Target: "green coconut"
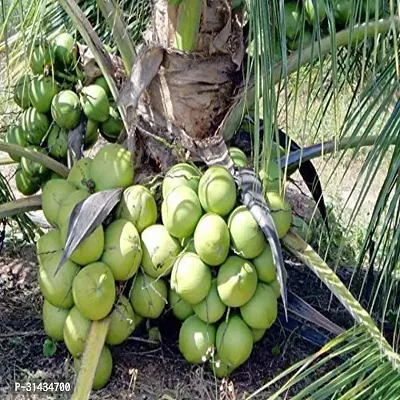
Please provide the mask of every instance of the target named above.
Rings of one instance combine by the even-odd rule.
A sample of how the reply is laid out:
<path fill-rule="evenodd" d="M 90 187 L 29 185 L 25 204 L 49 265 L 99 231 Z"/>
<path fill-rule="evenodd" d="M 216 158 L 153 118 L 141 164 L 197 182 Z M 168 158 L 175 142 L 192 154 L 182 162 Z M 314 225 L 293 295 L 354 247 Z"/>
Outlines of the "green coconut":
<path fill-rule="evenodd" d="M 14 100 L 17 105 L 22 108 L 25 109 L 29 108 L 31 106 L 29 93 L 31 85 L 30 84 L 32 77 L 28 75 L 22 75 L 17 81 L 14 87 Z"/>
<path fill-rule="evenodd" d="M 86 150 L 92 147 L 97 141 L 99 136 L 98 123 L 98 122 L 92 120 L 88 120 L 86 125 L 86 129 L 84 139 L 84 150 Z"/>
<path fill-rule="evenodd" d="M 32 195 L 36 193 L 40 190 L 40 181 L 37 179 L 27 174 L 21 169 L 16 172 L 15 177 L 15 182 L 17 190 L 22 194 L 26 196 L 28 196 Z"/>
<path fill-rule="evenodd" d="M 30 102 L 35 109 L 40 113 L 48 113 L 50 110 L 52 101 L 54 97 L 59 91 L 58 84 L 52 77 L 39 76 L 33 78 L 31 82 L 29 93 Z"/>
<path fill-rule="evenodd" d="M 65 200 L 67 196 L 76 191 L 76 189 L 70 183 L 63 179 L 50 179 L 45 185 L 42 190 L 42 209 L 45 217 L 48 222 L 53 226 L 57 226 L 57 218 L 61 203 Z"/>
<path fill-rule="evenodd" d="M 21 157 L 20 165 L 26 176 L 32 177 L 38 179 L 44 178 L 49 174 L 49 170 L 38 162 L 33 161 L 25 157 Z M 46 155 L 46 150 L 37 146 L 29 146 L 25 149 L 31 152 L 38 152 Z"/>
<path fill-rule="evenodd" d="M 221 166 L 213 166 L 208 169 L 201 178 L 200 180 L 198 192 L 201 205 L 206 212 L 212 212 L 224 216 L 228 215 L 233 208 L 236 202 L 237 193 L 236 192 L 236 186 L 233 177 L 228 170 Z"/>
<path fill-rule="evenodd" d="M 267 174 L 263 169 L 261 164 L 260 167 L 259 176 L 265 190 L 272 191 L 280 191 L 282 184 L 282 179 L 283 175 L 282 171 L 277 162 L 271 160 L 268 166 Z"/>
<path fill-rule="evenodd" d="M 229 154 L 233 161 L 235 165 L 242 167 L 244 167 L 248 164 L 248 160 L 246 155 L 245 154 L 241 149 L 234 147 L 230 147 L 228 150 Z"/>
<path fill-rule="evenodd" d="M 292 231 L 293 231 L 305 241 L 309 241 L 311 234 L 310 228 L 306 221 L 304 221 L 301 217 L 293 215 L 292 216 L 292 220 L 291 227 Z"/>
<path fill-rule="evenodd" d="M 205 299 L 211 287 L 212 275 L 211 270 L 207 265 L 203 263 L 199 256 L 194 253 L 185 252 L 181 255 L 174 264 L 171 276 L 171 288 L 176 291 L 179 296 L 187 302 L 192 305 L 196 304 Z"/>
<path fill-rule="evenodd" d="M 350 20 L 351 16 L 352 8 L 352 2 L 349 0 L 336 0 L 334 3 L 334 10 L 335 20 L 337 24 L 342 25 L 347 25 Z"/>
<path fill-rule="evenodd" d="M 100 354 L 93 381 L 92 389 L 97 390 L 104 388 L 110 379 L 112 372 L 113 365 L 113 361 L 111 353 L 108 347 L 104 346 Z M 74 370 L 77 375 L 80 368 L 81 362 L 82 361 L 78 358 L 74 358 Z"/>
<path fill-rule="evenodd" d="M 104 76 L 97 77 L 94 83 L 96 85 L 102 87 L 105 91 L 108 97 L 111 97 L 111 91 Z"/>
<path fill-rule="evenodd" d="M 281 295 L 280 289 L 280 285 L 277 279 L 274 280 L 274 281 L 270 283 L 270 285 L 274 292 L 277 299 L 279 299 Z"/>
<path fill-rule="evenodd" d="M 181 247 L 178 240 L 172 237 L 164 226 L 158 224 L 150 226 L 143 231 L 141 235 L 141 239 L 143 252 L 142 265 L 145 273 L 155 278 L 162 276 L 166 276 L 171 273 L 172 265 L 181 250 Z"/>
<path fill-rule="evenodd" d="M 286 3 L 284 4 L 285 20 L 286 36 L 288 39 L 292 39 L 296 37 L 300 31 L 301 27 L 301 9 L 299 3 L 296 2 L 292 3 L 293 2 Z"/>
<path fill-rule="evenodd" d="M 294 51 L 297 50 L 301 48 L 305 48 L 311 45 L 313 41 L 313 37 L 312 32 L 311 32 L 307 30 L 303 30 L 303 35 L 299 34 L 297 37 L 293 39 L 288 41 L 287 46 L 290 50 Z"/>
<path fill-rule="evenodd" d="M 265 237 L 263 232 L 247 207 L 243 205 L 233 210 L 228 219 L 228 225 L 231 237 L 231 241 L 233 249 L 236 253 L 245 258 L 249 258 L 249 259 L 257 257 L 262 251 L 266 244 Z"/>
<path fill-rule="evenodd" d="M 44 329 L 47 335 L 51 338 L 57 341 L 63 341 L 63 333 L 64 325 L 69 313 L 69 309 L 65 309 L 54 306 L 45 299 L 43 303 L 42 316 Z"/>
<path fill-rule="evenodd" d="M 168 291 L 167 286 L 164 280 L 159 278 L 155 279 L 142 273 L 138 273 L 135 278 L 130 294 L 130 301 L 135 312 L 144 317 L 154 319 L 159 317 L 164 309 L 167 299 Z"/>
<path fill-rule="evenodd" d="M 221 360 L 218 354 L 216 354 L 213 358 L 213 359 L 209 361 L 209 366 L 214 375 L 215 376 L 219 379 L 221 379 L 227 376 L 234 371 L 235 368 L 232 367 L 227 364 Z"/>
<path fill-rule="evenodd" d="M 73 166 L 69 172 L 67 180 L 68 182 L 78 189 L 87 191 L 93 189 L 94 184 L 91 180 L 90 176 L 90 172 L 92 161 L 92 159 L 84 157 L 77 161 Z"/>
<path fill-rule="evenodd" d="M 202 208 L 197 194 L 190 188 L 186 186 L 181 186 L 169 191 L 162 204 L 161 213 L 163 224 L 171 235 L 180 239 L 190 236 L 194 233 L 196 226 L 202 215 Z"/>
<path fill-rule="evenodd" d="M 230 236 L 228 227 L 225 221 L 219 215 L 212 213 L 206 213 L 199 221 L 194 234 L 194 245 L 197 253 L 204 262 L 212 266 L 216 266 L 222 264 L 226 259 L 228 255 L 230 246 Z"/>
<path fill-rule="evenodd" d="M 70 311 L 65 321 L 63 332 L 63 336 L 66 347 L 73 357 L 78 357 L 82 355 L 85 347 L 86 342 L 89 332 L 91 321 L 83 316 L 79 311 L 77 307 L 73 307 Z"/>
<path fill-rule="evenodd" d="M 237 256 L 230 256 L 220 267 L 217 275 L 218 293 L 223 303 L 230 307 L 240 307 L 249 301 L 256 291 L 258 278 L 255 268 L 250 261 Z"/>
<path fill-rule="evenodd" d="M 67 157 L 68 145 L 68 136 L 65 130 L 64 130 L 54 123 L 50 130 L 49 134 L 47 138 L 47 143 L 49 152 L 54 158 L 63 160 Z"/>
<path fill-rule="evenodd" d="M 215 343 L 216 331 L 215 326 L 204 322 L 194 315 L 186 319 L 182 325 L 179 334 L 179 350 L 188 362 L 194 364 L 200 364 L 210 358 Z"/>
<path fill-rule="evenodd" d="M 134 225 L 129 221 L 122 219 L 118 219 L 109 224 L 104 233 L 104 250 L 100 260 L 110 267 L 115 280 L 120 281 L 128 280 L 130 278 L 137 272 L 142 259 L 142 250 L 140 236 Z"/>
<path fill-rule="evenodd" d="M 74 279 L 72 287 L 72 292 L 75 305 L 83 316 L 91 320 L 98 320 L 102 319 L 108 315 L 112 309 L 116 295 L 115 290 L 115 283 L 113 275 L 109 267 L 105 264 L 101 262 L 98 262 L 87 265 L 85 268 L 81 269 Z"/>
<path fill-rule="evenodd" d="M 83 111 L 89 120 L 90 119 L 99 122 L 105 122 L 109 118 L 110 112 L 110 105 L 106 91 L 100 86 L 94 84 L 83 88 L 80 95 L 81 95 L 80 100 L 82 107 Z"/>
<path fill-rule="evenodd" d="M 216 339 L 216 348 L 220 358 L 224 362 L 229 366 L 236 368 L 245 362 L 250 356 L 253 346 L 253 336 L 251 330 L 239 315 L 232 315 L 227 322 L 225 321 L 220 324 L 217 330 Z"/>
<path fill-rule="evenodd" d="M 50 44 L 47 40 L 38 40 L 35 44 L 31 54 L 29 54 L 29 64 L 31 69 L 34 74 L 43 74 L 45 69 L 52 66 L 54 61 L 54 56 Z"/>
<path fill-rule="evenodd" d="M 305 14 L 306 18 L 310 25 L 314 25 L 314 21 L 317 19 L 320 23 L 326 18 L 326 10 L 324 0 L 303 0 L 303 5 L 305 12 Z"/>
<path fill-rule="evenodd" d="M 193 309 L 198 318 L 205 322 L 214 323 L 221 319 L 224 314 L 226 310 L 226 306 L 221 300 L 218 293 L 217 286 L 217 279 L 213 279 L 211 285 L 210 289 L 206 297 L 200 303 L 193 305 Z"/>
<path fill-rule="evenodd" d="M 9 125 L 7 129 L 6 142 L 11 144 L 15 144 L 21 146 L 21 147 L 25 147 L 28 145 L 26 133 L 20 125 Z M 21 157 L 12 153 L 13 152 L 9 152 L 10 157 L 15 161 L 19 162 L 21 159 Z"/>
<path fill-rule="evenodd" d="M 51 113 L 52 117 L 57 124 L 63 129 L 70 130 L 76 127 L 79 123 L 81 115 L 81 108 L 79 98 L 73 91 L 69 90 L 63 90 L 56 95 L 53 99 L 51 105 Z"/>
<path fill-rule="evenodd" d="M 45 299 L 50 302 L 54 306 L 64 308 L 70 308 L 74 303 L 71 288 L 72 290 L 72 284 L 80 268 L 73 262 L 69 260 L 61 267 L 54 277 L 54 274 L 62 256 L 62 252 L 60 251 L 54 255 L 54 257 L 44 263 L 39 267 L 38 276 L 38 281 L 40 289 Z"/>
<path fill-rule="evenodd" d="M 292 219 L 292 209 L 290 205 L 285 198 L 278 193 L 274 192 L 267 192 L 266 196 L 267 200 L 274 222 L 279 238 L 283 238 L 286 234 L 289 231 Z"/>
<path fill-rule="evenodd" d="M 89 193 L 85 190 L 73 190 L 72 192 L 66 193 L 64 197 L 57 196 L 60 200 L 59 206 L 55 223 L 55 226 L 59 227 L 60 229 L 64 226 L 68 226 L 70 216 L 75 206 L 82 201 L 89 197 Z"/>
<path fill-rule="evenodd" d="M 104 246 L 104 231 L 102 225 L 99 225 L 73 252 L 70 257 L 72 261 L 80 265 L 86 265 L 92 263 L 100 259 L 103 252 Z M 68 229 L 68 225 L 66 224 L 61 227 L 61 237 L 62 243 L 65 243 L 67 235 Z"/>
<path fill-rule="evenodd" d="M 132 161 L 132 154 L 121 145 L 113 144 L 104 145 L 95 156 L 92 162 L 90 173 L 91 178 L 94 182 L 96 191 L 118 188 L 125 188 L 131 185 L 134 177 L 134 167 Z"/>
<path fill-rule="evenodd" d="M 174 166 L 168 170 L 163 181 L 162 190 L 163 198 L 165 198 L 168 192 L 174 188 L 180 186 L 187 186 L 193 190 L 197 193 L 201 174 L 200 170 L 194 166 L 186 163 L 179 163 Z"/>
<path fill-rule="evenodd" d="M 104 122 L 102 123 L 100 128 L 101 132 L 108 136 L 115 138 L 116 141 L 124 127 L 124 124 L 117 110 L 114 108 L 110 106 L 109 111 L 109 115 L 108 119 Z"/>
<path fill-rule="evenodd" d="M 253 259 L 252 262 L 256 269 L 259 281 L 267 283 L 270 283 L 276 279 L 276 267 L 274 262 L 270 245 L 267 242 L 264 248 L 260 255 Z"/>
<path fill-rule="evenodd" d="M 251 329 L 252 334 L 253 338 L 253 342 L 256 343 L 260 341 L 263 337 L 266 331 L 266 329 Z"/>
<path fill-rule="evenodd" d="M 48 131 L 50 126 L 50 122 L 47 116 L 39 112 L 35 108 L 31 107 L 23 112 L 21 124 L 23 129 L 26 133 L 28 142 L 34 145 L 40 145 L 43 141 Z"/>
<path fill-rule="evenodd" d="M 273 289 L 268 285 L 260 282 L 257 286 L 257 288 L 252 298 L 240 308 L 240 312 L 243 319 L 247 324 L 247 325 L 253 329 L 268 329 L 275 321 L 277 317 L 277 300 Z"/>
<path fill-rule="evenodd" d="M 179 296 L 176 292 L 176 291 L 170 288 L 168 292 L 168 302 L 172 309 L 172 311 L 176 318 L 177 318 L 182 321 L 186 320 L 189 316 L 193 315 L 194 313 L 193 307 Z"/>
<path fill-rule="evenodd" d="M 40 265 L 44 265 L 47 263 L 53 262 L 52 259 L 57 256 L 58 252 L 63 251 L 63 246 L 61 241 L 60 232 L 57 228 L 49 231 L 45 234 L 41 236 L 38 240 L 36 244 L 36 253 L 38 261 Z"/>
<path fill-rule="evenodd" d="M 134 224 L 140 234 L 148 227 L 155 224 L 158 216 L 157 207 L 154 197 L 148 189 L 141 185 L 133 185 L 124 190 L 122 197 L 117 209 L 116 214 L 117 218 L 122 218 L 128 220 Z"/>
<path fill-rule="evenodd" d="M 54 47 L 55 59 L 59 66 L 69 67 L 73 63 L 77 55 L 77 47 L 73 36 L 68 33 L 64 32 L 56 36 L 54 40 Z"/>

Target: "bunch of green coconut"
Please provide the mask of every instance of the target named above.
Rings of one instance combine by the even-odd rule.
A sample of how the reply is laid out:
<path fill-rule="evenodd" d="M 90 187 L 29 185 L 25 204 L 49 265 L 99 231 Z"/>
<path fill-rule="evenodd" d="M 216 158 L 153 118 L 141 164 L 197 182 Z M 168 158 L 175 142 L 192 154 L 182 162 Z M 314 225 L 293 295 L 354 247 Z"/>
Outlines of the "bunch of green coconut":
<path fill-rule="evenodd" d="M 29 51 L 29 58 L 30 72 L 19 77 L 14 88 L 14 101 L 23 111 L 15 124 L 9 126 L 6 138 L 7 142 L 19 145 L 32 151 L 44 153 L 61 162 L 66 164 L 68 145 L 68 133 L 79 125 L 83 116 L 87 119 L 86 129 L 83 141 L 83 149 L 89 149 L 97 140 L 100 132 L 108 141 L 115 142 L 123 127 L 123 123 L 115 107 L 110 100 L 111 93 L 103 76 L 98 77 L 91 83 L 84 86 L 85 76 L 80 70 L 78 59 L 78 47 L 73 37 L 67 33 L 61 33 L 53 41 L 41 40 L 36 41 Z M 17 190 L 25 195 L 31 195 L 39 191 L 44 183 L 48 181 L 52 176 L 49 170 L 37 163 L 14 154 L 9 155 L 16 161 L 20 163 L 15 177 Z"/>
<path fill-rule="evenodd" d="M 43 311 L 44 328 L 49 337 L 64 342 L 74 361 L 74 368 L 78 370 L 91 322 L 110 316 L 111 323 L 96 372 L 93 389 L 103 388 L 111 376 L 113 362 L 109 346 L 120 344 L 128 338 L 143 319 L 158 319 L 165 312 L 171 311 L 182 323 L 179 335 L 179 349 L 188 362 L 198 364 L 207 363 L 218 378 L 226 376 L 248 359 L 256 342 L 261 339 L 277 317 L 277 302 L 279 287 L 270 248 L 256 222 L 246 207 L 239 204 L 234 180 L 229 171 L 220 166 L 214 166 L 203 172 L 194 165 L 184 163 L 173 166 L 163 179 L 161 212 L 158 212 L 155 199 L 149 189 L 141 185 L 132 185 L 134 174 L 130 152 L 116 144 L 107 144 L 92 158 L 83 158 L 74 165 L 66 180 L 55 177 L 45 184 L 42 193 L 42 206 L 45 217 L 54 228 L 40 238 L 37 243 L 37 257 L 39 262 L 38 283 L 44 298 Z M 71 214 L 75 206 L 93 193 L 115 188 L 124 188 L 122 198 L 106 222 L 96 228 L 76 249 L 65 264 L 55 273 L 63 253 Z M 269 191 L 267 196 L 279 236 L 283 237 L 291 225 L 291 207 L 278 191 Z M 237 149 L 230 149 L 236 163 L 243 165 L 246 156 Z"/>

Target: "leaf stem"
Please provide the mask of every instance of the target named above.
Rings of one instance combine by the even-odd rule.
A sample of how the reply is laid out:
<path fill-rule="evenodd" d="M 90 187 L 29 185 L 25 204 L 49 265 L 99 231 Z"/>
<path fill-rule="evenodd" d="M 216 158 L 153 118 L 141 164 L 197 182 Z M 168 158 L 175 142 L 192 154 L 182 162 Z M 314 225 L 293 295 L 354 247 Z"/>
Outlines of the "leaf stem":
<path fill-rule="evenodd" d="M 16 200 L 2 204 L 0 204 L 0 218 L 8 218 L 20 214 L 41 209 L 42 202 L 41 201 L 41 195 L 36 195 L 34 196 L 26 197 Z"/>

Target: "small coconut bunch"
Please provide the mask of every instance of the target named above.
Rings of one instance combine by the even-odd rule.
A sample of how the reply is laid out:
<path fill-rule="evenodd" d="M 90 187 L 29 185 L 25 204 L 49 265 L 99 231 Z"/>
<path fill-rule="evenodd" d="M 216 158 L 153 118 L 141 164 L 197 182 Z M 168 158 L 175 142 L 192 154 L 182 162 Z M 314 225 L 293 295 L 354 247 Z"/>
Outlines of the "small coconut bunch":
<path fill-rule="evenodd" d="M 114 104 L 111 100 L 111 92 L 104 78 L 100 76 L 90 84 L 84 86 L 86 76 L 79 70 L 77 44 L 72 36 L 67 33 L 61 33 L 53 41 L 41 40 L 35 41 L 28 51 L 30 63 L 30 72 L 19 77 L 14 88 L 14 101 L 23 110 L 16 123 L 9 126 L 6 137 L 7 142 L 19 145 L 32 151 L 44 153 L 61 162 L 66 164 L 68 144 L 68 132 L 77 127 L 83 113 L 87 119 L 86 128 L 83 141 L 84 149 L 89 149 L 97 140 L 100 132 L 108 141 L 115 142 L 123 127 L 123 123 Z M 43 185 L 53 176 L 48 169 L 37 163 L 11 153 L 10 156 L 20 164 L 15 177 L 17 190 L 25 195 L 31 195 L 39 191 Z"/>
<path fill-rule="evenodd" d="M 135 312 L 142 309 L 138 305 L 134 293 L 131 298 L 122 294 L 122 286 L 137 273 L 143 257 L 140 234 L 146 227 L 155 223 L 157 218 L 157 210 L 155 201 L 149 190 L 139 185 L 131 186 L 134 175 L 131 153 L 118 144 L 106 144 L 93 159 L 83 158 L 76 163 L 71 170 L 67 179 L 53 179 L 47 182 L 43 189 L 42 198 L 43 211 L 47 220 L 54 228 L 39 239 L 37 243 L 37 257 L 39 262 L 38 283 L 44 297 L 43 312 L 44 328 L 48 336 L 58 341 L 64 341 L 69 352 L 74 358 L 75 370 L 79 369 L 80 359 L 83 353 L 91 322 L 102 319 L 111 314 L 110 327 L 96 372 L 93 388 L 100 389 L 106 384 L 110 377 L 112 369 L 112 357 L 108 346 L 122 343 L 135 329 L 142 319 L 142 315 Z M 100 225 L 79 245 L 55 276 L 55 272 L 63 253 L 71 214 L 75 206 L 93 193 L 116 188 L 125 188 L 123 200 L 116 208 L 108 224 Z M 143 282 L 143 275 L 137 275 L 134 286 L 139 288 L 139 282 Z M 143 318 L 151 314 L 144 312 Z"/>
<path fill-rule="evenodd" d="M 187 164 L 178 164 L 169 170 L 163 182 L 162 225 L 150 227 L 142 235 L 144 253 L 143 264 L 147 273 L 153 277 L 171 274 L 168 298 L 174 315 L 183 322 L 179 333 L 179 349 L 188 363 L 199 364 L 207 361 L 217 377 L 225 376 L 244 363 L 250 356 L 254 343 L 261 339 L 277 317 L 277 300 L 279 289 L 271 250 L 260 228 L 248 209 L 238 203 L 236 186 L 232 174 L 222 166 L 212 166 L 203 174 L 194 166 Z M 279 237 L 283 237 L 291 226 L 291 207 L 277 190 L 267 192 L 267 197 Z M 247 164 L 246 156 L 238 149 L 230 149 L 234 162 L 240 165 Z M 179 242 L 182 250 L 174 262 L 163 262 L 175 258 L 179 250 Z"/>

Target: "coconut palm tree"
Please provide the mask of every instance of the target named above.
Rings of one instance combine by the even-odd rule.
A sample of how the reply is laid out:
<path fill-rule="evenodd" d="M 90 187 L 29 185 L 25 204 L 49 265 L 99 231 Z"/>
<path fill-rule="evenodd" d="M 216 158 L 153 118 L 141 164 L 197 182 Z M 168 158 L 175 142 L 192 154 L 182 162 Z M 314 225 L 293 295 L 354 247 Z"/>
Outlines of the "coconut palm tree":
<path fill-rule="evenodd" d="M 282 245 L 314 272 L 354 317 L 354 327 L 325 345 L 319 352 L 292 366 L 251 396 L 266 391 L 273 400 L 305 381 L 291 398 L 340 399 L 398 399 L 400 390 L 399 358 L 396 333 L 391 343 L 386 340 L 379 326 L 391 310 L 397 323 L 399 312 L 397 295 L 400 248 L 400 140 L 398 32 L 400 27 L 398 3 L 391 0 L 304 0 L 300 2 L 249 0 L 240 1 L 160 0 L 134 2 L 109 0 L 72 1 L 36 0 L 32 2 L 13 0 L 3 12 L 4 21 L 2 32 L 10 65 L 21 59 L 25 36 L 34 37 L 44 30 L 48 36 L 64 28 L 79 35 L 91 51 L 116 100 L 125 124 L 125 136 L 119 138 L 139 156 L 154 160 L 162 170 L 189 155 L 208 164 L 221 163 L 231 167 L 226 144 L 237 139 L 244 116 L 251 115 L 251 154 L 254 171 L 268 173 L 270 160 L 278 158 L 285 175 L 300 167 L 315 158 L 340 152 L 339 160 L 328 158 L 331 164 L 344 162 L 345 152 L 355 158 L 366 147 L 367 155 L 356 182 L 361 188 L 351 214 L 349 229 L 354 222 L 375 176 L 385 174 L 363 241 L 357 269 L 369 267 L 374 271 L 368 309 L 364 309 L 320 256 L 292 231 L 282 239 Z M 305 148 L 298 147 L 290 137 L 289 120 L 300 120 L 297 111 L 301 88 L 305 89 L 305 113 L 320 105 L 310 123 L 304 122 L 303 131 L 311 127 L 316 133 L 324 120 L 328 106 L 336 110 L 343 91 L 351 87 L 353 97 L 343 118 L 338 118 L 331 136 L 322 143 Z M 261 223 L 270 242 L 275 245 L 275 256 L 281 271 L 281 290 L 285 300 L 284 270 L 274 225 L 269 217 L 268 204 L 259 197 L 261 190 L 254 174 L 245 182 L 246 175 L 235 173 L 242 188 L 242 199 Z M 107 329 L 107 321 L 93 324 L 84 361 L 90 366 L 96 365 Z M 115 78 L 116 66 L 103 47 L 105 43 L 111 44 L 124 64 L 126 79 L 122 85 Z M 93 368 L 87 368 L 77 380 L 76 398 L 86 398 L 93 378 Z M 17 33 L 11 31 L 9 20 L 18 6 L 26 10 Z M 29 157 L 34 157 L 65 176 L 65 170 L 44 156 L 27 154 L 23 149 L 12 148 Z M 10 216 L 17 207 L 11 204 L 0 207 L 0 216 Z M 278 143 L 285 149 L 280 159 L 274 143 Z M 270 387 L 278 382 L 281 388 L 272 394 Z M 0 150 L 10 150 L 6 144 L 0 143 Z M 311 184 L 317 182 L 315 173 L 311 173 Z M 333 359 L 341 359 L 333 367 L 329 361 Z M 380 166 L 388 159 L 385 172 Z"/>

